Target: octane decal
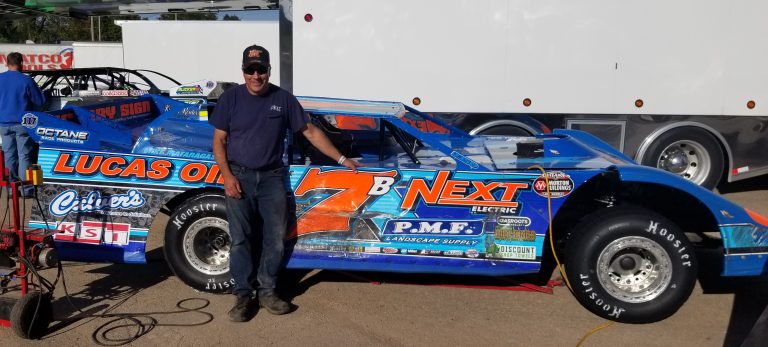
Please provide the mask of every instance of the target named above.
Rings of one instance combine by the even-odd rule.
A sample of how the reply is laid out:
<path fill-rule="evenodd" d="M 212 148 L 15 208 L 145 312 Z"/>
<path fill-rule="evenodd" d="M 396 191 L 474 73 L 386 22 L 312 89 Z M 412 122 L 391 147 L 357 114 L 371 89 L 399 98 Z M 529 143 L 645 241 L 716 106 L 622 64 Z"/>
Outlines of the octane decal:
<path fill-rule="evenodd" d="M 93 191 L 81 198 L 75 190 L 69 189 L 55 196 L 49 205 L 49 212 L 55 216 L 64 216 L 70 213 L 87 212 L 107 210 L 126 209 L 134 209 L 145 205 L 145 200 L 140 191 L 133 189 L 129 190 L 126 194 L 115 194 L 102 197 L 100 191 Z"/>
<path fill-rule="evenodd" d="M 382 172 L 364 171 L 353 172 L 346 170 L 335 170 L 323 171 L 318 168 L 311 168 L 306 173 L 297 186 L 295 190 L 298 214 L 296 236 L 318 232 L 349 232 L 352 219 L 377 197 L 388 193 L 393 185 L 400 177 L 398 171 L 392 170 Z M 306 205 L 303 212 L 298 205 Z"/>
<path fill-rule="evenodd" d="M 423 178 L 414 178 L 409 185 L 402 202 L 401 208 L 407 210 L 412 209 L 420 198 L 426 205 L 471 207 L 472 213 L 500 213 L 517 214 L 520 203 L 516 200 L 520 191 L 529 189 L 529 184 L 525 182 L 514 182 L 475 180 L 458 180 L 450 179 L 452 173 L 448 171 L 439 171 L 431 185 Z"/>
<path fill-rule="evenodd" d="M 86 131 L 78 131 L 66 129 L 51 128 L 45 127 L 38 127 L 35 132 L 42 140 L 72 143 L 82 144 L 87 141 L 90 134 Z"/>

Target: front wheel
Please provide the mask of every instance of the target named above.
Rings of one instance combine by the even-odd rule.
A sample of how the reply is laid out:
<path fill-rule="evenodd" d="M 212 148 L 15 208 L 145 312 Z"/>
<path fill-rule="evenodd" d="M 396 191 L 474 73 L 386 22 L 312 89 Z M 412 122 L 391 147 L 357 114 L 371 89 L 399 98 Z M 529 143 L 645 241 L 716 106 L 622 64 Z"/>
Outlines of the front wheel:
<path fill-rule="evenodd" d="M 573 239 L 567 244 L 565 262 L 566 272 L 574 294 L 581 304 L 595 314 L 604 318 L 625 323 L 650 323 L 665 319 L 675 313 L 690 296 L 696 281 L 697 265 L 693 248 L 682 231 L 674 223 L 656 213 L 637 206 L 611 208 L 598 211 L 587 217 L 575 227 Z"/>
<path fill-rule="evenodd" d="M 222 195 L 210 194 L 202 194 L 189 199 L 172 213 L 166 227 L 164 249 L 165 258 L 175 275 L 186 284 L 198 290 L 207 292 L 220 293 L 231 291 L 234 283 L 229 271 L 229 251 L 231 244 L 226 213 L 225 199 Z"/>

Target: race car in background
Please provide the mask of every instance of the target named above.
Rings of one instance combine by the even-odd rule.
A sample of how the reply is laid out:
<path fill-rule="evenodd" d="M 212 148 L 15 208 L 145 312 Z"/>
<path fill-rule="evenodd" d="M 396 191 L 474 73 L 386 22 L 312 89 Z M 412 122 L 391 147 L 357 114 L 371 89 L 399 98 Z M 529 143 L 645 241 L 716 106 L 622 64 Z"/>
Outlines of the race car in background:
<path fill-rule="evenodd" d="M 42 110 L 46 111 L 59 110 L 69 103 L 76 105 L 85 105 L 103 102 L 111 99 L 136 97 L 147 94 L 153 94 L 164 95 L 192 102 L 207 101 L 215 101 L 224 90 L 234 84 L 205 80 L 184 84 L 164 74 L 150 70 L 139 70 L 114 67 L 92 67 L 81 68 L 50 70 L 37 70 L 25 71 L 39 86 L 48 99 Z M 167 90 L 161 90 L 153 80 L 159 78 L 166 80 L 175 86 Z"/>
<path fill-rule="evenodd" d="M 693 290 L 697 274 L 695 243 L 705 239 L 723 246 L 724 276 L 759 276 L 768 272 L 768 220 L 684 179 L 657 169 L 641 166 L 593 136 L 576 130 L 555 130 L 552 134 L 513 137 L 472 135 L 400 103 L 301 97 L 300 101 L 314 123 L 323 129 L 344 155 L 367 165 L 356 173 L 336 166 L 299 138 L 291 140 L 284 158 L 288 172 L 277 170 L 272 174 L 283 175 L 292 193 L 290 210 L 295 211 L 288 238 L 287 263 L 288 268 L 329 269 L 502 276 L 542 272 L 542 259 L 556 253 L 563 262 L 570 289 L 583 306 L 599 316 L 620 322 L 645 323 L 664 319 L 678 310 Z M 222 179 L 211 152 L 212 129 L 200 111 L 208 105 L 186 103 L 153 94 L 83 106 L 70 106 L 49 113 L 29 112 L 21 122 L 40 145 L 39 161 L 46 181 L 38 191 L 43 210 L 34 207 L 29 227 L 58 229 L 55 239 L 61 257 L 72 260 L 144 263 L 151 225 L 160 211 L 171 215 L 161 239 L 167 262 L 178 278 L 192 287 L 206 292 L 225 292 L 232 288 L 228 253 L 230 244 Z M 328 119 L 360 118 L 356 130 L 341 129 Z M 412 124 L 437 124 L 442 131 L 424 132 Z"/>

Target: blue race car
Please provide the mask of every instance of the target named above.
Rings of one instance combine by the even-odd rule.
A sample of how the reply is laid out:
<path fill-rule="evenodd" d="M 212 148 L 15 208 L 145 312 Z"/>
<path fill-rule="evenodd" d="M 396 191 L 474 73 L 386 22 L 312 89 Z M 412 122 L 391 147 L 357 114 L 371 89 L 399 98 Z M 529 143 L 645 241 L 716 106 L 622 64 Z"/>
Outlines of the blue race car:
<path fill-rule="evenodd" d="M 287 268 L 330 269 L 501 276 L 542 272 L 542 259 L 555 255 L 563 263 L 569 285 L 581 304 L 597 315 L 620 322 L 643 323 L 661 320 L 673 314 L 688 298 L 696 281 L 697 263 L 693 240 L 717 240 L 725 250 L 723 276 L 756 276 L 768 273 L 768 220 L 672 174 L 640 165 L 589 134 L 576 131 L 556 130 L 551 134 L 532 137 L 472 136 L 430 116 L 398 103 L 303 97 L 299 99 L 315 124 L 324 129 L 343 154 L 368 166 L 356 173 L 337 166 L 299 138 L 290 139 L 285 157 L 295 216 L 289 234 Z M 163 238 L 166 260 L 176 275 L 187 284 L 202 291 L 225 292 L 231 288 L 228 252 L 230 246 L 221 176 L 211 153 L 212 127 L 208 125 L 206 105 L 188 104 L 154 94 L 133 99 L 117 100 L 83 107 L 71 106 L 55 112 L 25 114 L 22 123 L 40 144 L 39 160 L 46 180 L 39 193 L 45 210 L 35 209 L 29 221 L 31 227 L 56 228 L 55 239 L 60 255 L 67 260 L 145 263 L 149 228 L 160 211 L 170 215 Z M 339 123 L 358 119 L 351 131 Z"/>

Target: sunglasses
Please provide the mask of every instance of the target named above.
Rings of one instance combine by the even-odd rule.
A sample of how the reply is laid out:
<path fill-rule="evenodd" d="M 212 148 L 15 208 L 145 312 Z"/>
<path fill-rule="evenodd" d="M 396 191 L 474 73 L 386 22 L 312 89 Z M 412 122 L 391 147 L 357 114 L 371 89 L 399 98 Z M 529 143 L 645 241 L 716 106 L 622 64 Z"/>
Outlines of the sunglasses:
<path fill-rule="evenodd" d="M 247 67 L 242 70 L 245 74 L 249 75 L 253 75 L 254 73 L 258 73 L 259 75 L 263 75 L 268 73 L 269 72 L 269 68 L 263 65 L 258 64 L 254 64 Z"/>

